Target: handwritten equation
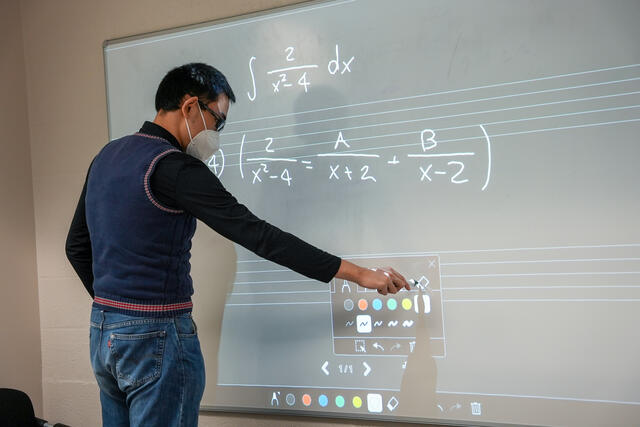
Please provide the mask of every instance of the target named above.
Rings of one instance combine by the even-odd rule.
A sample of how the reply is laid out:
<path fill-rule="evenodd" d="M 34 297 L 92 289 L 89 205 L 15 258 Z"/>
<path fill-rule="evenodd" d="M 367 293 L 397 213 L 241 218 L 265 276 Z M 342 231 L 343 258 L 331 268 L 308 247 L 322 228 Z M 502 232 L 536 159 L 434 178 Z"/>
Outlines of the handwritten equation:
<path fill-rule="evenodd" d="M 250 155 L 242 155 L 246 142 L 246 133 L 242 137 L 238 163 L 241 179 L 253 185 L 258 185 L 273 182 L 290 188 L 301 174 L 315 174 L 315 178 L 325 179 L 330 182 L 351 183 L 364 182 L 373 184 L 379 181 L 392 178 L 394 170 L 409 168 L 415 170 L 415 179 L 424 185 L 448 184 L 453 185 L 473 185 L 474 181 L 484 191 L 489 185 L 491 173 L 491 140 L 483 125 L 477 125 L 478 132 L 482 134 L 481 145 L 476 142 L 469 144 L 469 151 L 446 152 L 438 141 L 436 133 L 433 129 L 423 129 L 417 136 L 415 144 L 407 144 L 410 150 L 413 146 L 416 152 L 383 154 L 361 151 L 371 151 L 366 149 L 354 150 L 349 140 L 342 131 L 338 131 L 333 142 L 332 151 L 288 157 L 278 156 L 278 138 L 267 137 L 262 140 L 253 140 L 254 148 Z M 207 162 L 213 172 L 220 177 L 225 169 L 225 155 L 220 151 Z M 475 173 L 469 172 L 467 166 L 470 161 L 483 164 L 482 168 L 475 167 Z M 255 143 L 262 143 L 262 150 L 255 150 Z M 283 150 L 290 149 L 284 145 Z M 480 168 L 483 174 L 477 173 Z"/>
<path fill-rule="evenodd" d="M 264 77 L 270 84 L 270 92 L 276 95 L 284 91 L 291 90 L 295 88 L 308 92 L 313 80 L 312 71 L 320 69 L 320 65 L 314 63 L 300 64 L 297 58 L 296 46 L 289 46 L 284 49 L 284 61 L 283 66 L 278 68 L 269 70 L 262 74 L 256 74 L 256 63 L 258 59 L 255 55 L 248 60 L 248 66 L 251 79 L 252 90 L 246 93 L 249 100 L 253 102 L 257 99 L 258 90 L 257 79 Z M 355 60 L 355 56 L 345 57 L 343 59 L 340 46 L 336 43 L 335 48 L 335 55 L 326 61 L 326 69 L 329 75 L 334 76 L 339 76 L 351 73 Z"/>

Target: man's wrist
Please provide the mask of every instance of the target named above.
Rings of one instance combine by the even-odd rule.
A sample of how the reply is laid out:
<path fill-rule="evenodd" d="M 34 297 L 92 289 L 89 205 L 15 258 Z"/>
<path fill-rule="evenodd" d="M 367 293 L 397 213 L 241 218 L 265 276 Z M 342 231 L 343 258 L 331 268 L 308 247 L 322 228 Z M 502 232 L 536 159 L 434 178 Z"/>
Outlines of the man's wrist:
<path fill-rule="evenodd" d="M 365 269 L 357 265 L 343 259 L 341 261 L 340 267 L 335 277 L 341 279 L 356 283 L 360 283 Z"/>

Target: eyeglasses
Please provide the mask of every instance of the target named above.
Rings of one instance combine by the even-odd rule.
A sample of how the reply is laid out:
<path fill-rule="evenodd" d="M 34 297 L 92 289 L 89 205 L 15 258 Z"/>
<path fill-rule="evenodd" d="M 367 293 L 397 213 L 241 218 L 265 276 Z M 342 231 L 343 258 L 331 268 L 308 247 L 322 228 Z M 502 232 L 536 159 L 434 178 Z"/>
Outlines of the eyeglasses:
<path fill-rule="evenodd" d="M 224 128 L 226 120 L 226 118 L 224 115 L 220 115 L 208 107 L 207 105 L 200 101 L 198 101 L 200 106 L 210 113 L 213 116 L 216 121 L 216 128 L 215 130 L 219 132 Z"/>

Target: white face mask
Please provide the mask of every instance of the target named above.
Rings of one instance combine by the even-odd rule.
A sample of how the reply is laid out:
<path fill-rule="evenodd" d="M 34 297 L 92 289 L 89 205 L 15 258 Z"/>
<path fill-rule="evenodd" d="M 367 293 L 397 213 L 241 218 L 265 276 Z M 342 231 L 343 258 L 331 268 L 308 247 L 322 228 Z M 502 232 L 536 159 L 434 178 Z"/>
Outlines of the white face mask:
<path fill-rule="evenodd" d="M 219 148 L 219 132 L 207 129 L 201 109 L 198 104 L 199 111 L 205 127 L 205 129 L 200 132 L 194 137 L 192 137 L 186 116 L 185 121 L 190 138 L 190 142 L 186 149 L 186 153 L 206 163 L 210 160 L 213 155 Z"/>

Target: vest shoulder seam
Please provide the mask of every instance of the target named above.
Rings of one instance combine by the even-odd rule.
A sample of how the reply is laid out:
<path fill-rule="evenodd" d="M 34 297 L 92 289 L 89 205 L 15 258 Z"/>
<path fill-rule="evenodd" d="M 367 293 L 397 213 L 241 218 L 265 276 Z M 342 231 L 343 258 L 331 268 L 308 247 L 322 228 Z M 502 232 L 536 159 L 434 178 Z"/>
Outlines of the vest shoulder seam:
<path fill-rule="evenodd" d="M 145 174 L 144 179 L 144 189 L 147 197 L 155 207 L 163 211 L 174 214 L 180 214 L 184 213 L 184 210 L 174 209 L 169 208 L 163 205 L 158 201 L 156 200 L 151 191 L 150 186 L 149 179 L 157 163 L 161 158 L 170 153 L 175 152 L 181 152 L 175 148 L 171 148 L 160 153 L 154 157 L 149 166 Z M 157 138 L 164 140 L 162 138 Z M 153 136 L 149 136 L 153 138 Z"/>

